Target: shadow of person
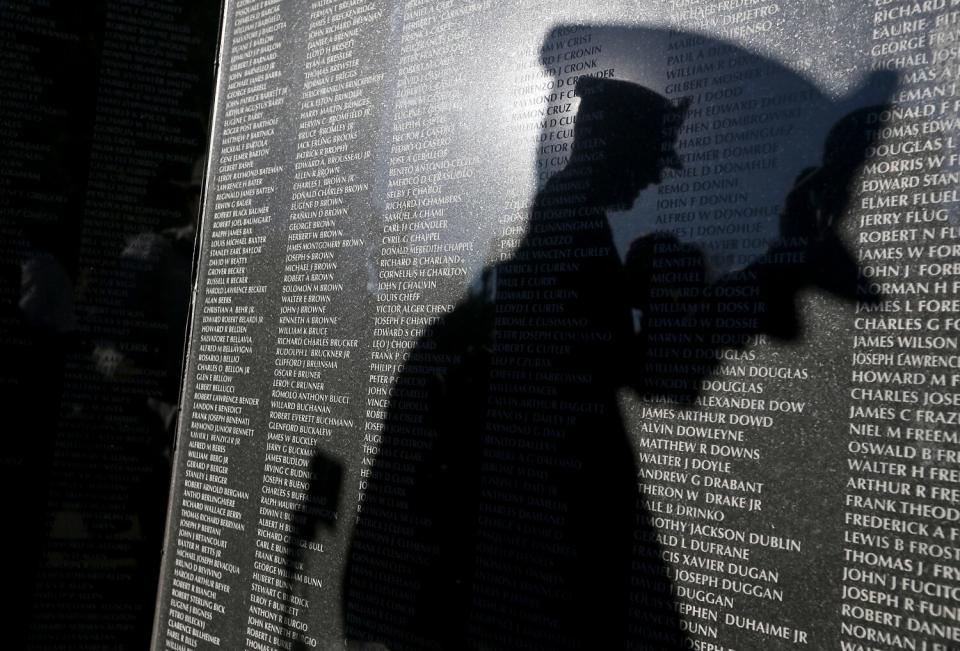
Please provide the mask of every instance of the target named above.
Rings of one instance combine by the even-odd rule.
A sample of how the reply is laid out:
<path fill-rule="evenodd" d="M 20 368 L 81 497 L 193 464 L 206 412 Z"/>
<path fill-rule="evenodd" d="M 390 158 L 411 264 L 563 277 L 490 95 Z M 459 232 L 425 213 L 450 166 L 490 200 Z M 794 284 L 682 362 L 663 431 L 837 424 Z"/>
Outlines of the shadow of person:
<path fill-rule="evenodd" d="M 674 141 L 689 105 L 630 82 L 581 76 L 574 89 L 580 101 L 569 159 L 543 186 L 530 207 L 528 230 L 511 257 L 485 270 L 474 292 L 425 331 L 397 371 L 379 438 L 379 449 L 361 483 L 362 491 L 342 585 L 343 627 L 350 649 L 674 649 L 690 647 L 662 537 L 644 503 L 632 446 L 618 407 L 617 392 L 628 386 L 643 396 L 684 404 L 697 399 L 703 381 L 722 360 L 721 350 L 745 347 L 760 334 L 795 340 L 802 332 L 794 303 L 799 290 L 814 285 L 847 299 L 873 300 L 859 288 L 857 266 L 835 233 L 854 179 L 874 135 L 863 111 L 844 118 L 830 134 L 822 163 L 800 174 L 781 214 L 780 236 L 754 264 L 711 281 L 705 252 L 664 232 L 638 237 L 621 263 L 607 215 L 631 207 L 642 189 L 661 182 L 665 169 L 681 167 Z M 748 314 L 730 318 L 730 303 L 740 301 Z M 674 370 L 664 375 L 655 364 L 666 359 Z M 659 274 L 663 268 L 686 271 L 682 276 Z"/>
<path fill-rule="evenodd" d="M 616 394 L 632 370 L 624 366 L 634 341 L 628 278 L 616 252 L 606 220 L 606 209 L 628 207 L 644 187 L 660 182 L 664 167 L 680 164 L 664 140 L 685 112 L 686 102 L 674 104 L 650 90 L 628 82 L 582 78 L 576 87 L 580 103 L 570 161 L 542 188 L 531 209 L 529 233 L 511 258 L 486 273 L 487 291 L 469 299 L 430 328 L 411 353 L 395 383 L 378 453 L 355 529 L 343 590 L 346 635 L 349 639 L 379 642 L 389 649 L 552 649 L 681 647 L 684 639 L 655 530 L 640 498 L 633 453 L 617 407 Z"/>

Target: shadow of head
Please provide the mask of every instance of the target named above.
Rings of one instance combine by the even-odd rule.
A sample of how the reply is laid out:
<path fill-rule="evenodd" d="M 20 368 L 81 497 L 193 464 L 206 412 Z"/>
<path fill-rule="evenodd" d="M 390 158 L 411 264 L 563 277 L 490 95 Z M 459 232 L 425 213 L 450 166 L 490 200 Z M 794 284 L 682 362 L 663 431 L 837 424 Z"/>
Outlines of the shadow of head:
<path fill-rule="evenodd" d="M 673 102 L 653 91 L 628 81 L 582 77 L 576 83 L 575 94 L 580 100 L 568 168 L 579 171 L 588 178 L 592 192 L 590 198 L 595 206 L 623 209 L 631 207 L 640 191 L 649 186 L 660 183 L 665 169 L 682 169 L 682 162 L 673 148 L 673 140 L 690 104 L 690 97 Z"/>

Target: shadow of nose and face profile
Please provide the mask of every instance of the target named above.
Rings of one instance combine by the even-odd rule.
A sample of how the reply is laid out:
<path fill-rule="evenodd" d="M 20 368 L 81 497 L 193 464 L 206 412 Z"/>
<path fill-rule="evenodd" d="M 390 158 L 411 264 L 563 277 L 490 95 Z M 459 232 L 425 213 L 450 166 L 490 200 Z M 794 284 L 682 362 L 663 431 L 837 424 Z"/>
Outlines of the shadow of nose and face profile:
<path fill-rule="evenodd" d="M 579 103 L 569 157 L 540 187 L 529 208 L 526 234 L 511 255 L 483 271 L 479 289 L 426 329 L 398 372 L 352 536 L 342 588 L 343 625 L 352 649 L 672 649 L 691 648 L 659 533 L 646 506 L 630 437 L 618 407 L 617 392 L 628 387 L 644 398 L 689 406 L 723 358 L 721 350 L 743 348 L 763 335 L 792 340 L 804 334 L 795 303 L 800 290 L 815 288 L 847 300 L 878 301 L 860 289 L 857 265 L 838 235 L 849 195 L 876 128 L 869 108 L 851 112 L 830 129 L 819 160 L 810 161 L 781 202 L 777 235 L 751 263 L 718 273 L 701 243 L 683 241 L 677 232 L 651 230 L 632 239 L 622 260 L 610 222 L 628 218 L 642 192 L 661 183 L 668 171 L 684 168 L 678 140 L 692 98 L 671 99 L 640 84 L 615 78 L 579 77 L 574 90 Z M 730 319 L 730 305 L 739 301 L 752 318 Z"/>

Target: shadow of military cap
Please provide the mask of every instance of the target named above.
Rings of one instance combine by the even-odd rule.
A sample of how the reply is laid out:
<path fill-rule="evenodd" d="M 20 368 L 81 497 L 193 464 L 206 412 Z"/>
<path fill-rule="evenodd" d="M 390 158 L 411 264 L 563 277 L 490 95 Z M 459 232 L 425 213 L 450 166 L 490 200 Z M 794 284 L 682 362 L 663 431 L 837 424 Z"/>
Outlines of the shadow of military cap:
<path fill-rule="evenodd" d="M 665 168 L 682 169 L 682 161 L 672 146 L 692 100 L 689 96 L 673 101 L 647 88 L 631 82 L 616 79 L 582 76 L 577 80 L 574 93 L 580 100 L 577 123 L 590 122 L 595 135 L 604 135 L 608 137 L 638 140 L 638 136 L 649 138 L 651 134 L 658 134 L 660 143 L 670 142 L 671 146 L 663 147 L 661 163 Z"/>

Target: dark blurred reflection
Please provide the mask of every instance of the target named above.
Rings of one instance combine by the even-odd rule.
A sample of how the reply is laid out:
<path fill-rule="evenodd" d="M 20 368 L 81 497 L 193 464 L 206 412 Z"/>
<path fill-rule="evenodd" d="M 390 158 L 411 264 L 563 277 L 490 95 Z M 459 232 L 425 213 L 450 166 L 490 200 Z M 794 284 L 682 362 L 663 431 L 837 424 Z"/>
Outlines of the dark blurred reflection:
<path fill-rule="evenodd" d="M 874 135 L 868 116 L 879 106 L 853 108 L 830 128 L 819 160 L 811 160 L 782 201 L 777 235 L 752 263 L 717 274 L 700 244 L 681 241 L 675 232 L 651 232 L 635 238 L 621 261 L 610 223 L 625 218 L 641 192 L 661 182 L 666 170 L 683 166 L 676 142 L 690 99 L 670 100 L 640 85 L 611 78 L 580 77 L 575 90 L 580 102 L 568 160 L 544 183 L 530 207 L 526 234 L 509 258 L 485 270 L 468 297 L 423 333 L 396 378 L 375 464 L 365 482 L 342 589 L 345 632 L 357 649 L 597 649 L 690 648 L 658 534 L 643 501 L 631 441 L 618 409 L 617 392 L 626 387 L 654 401 L 689 405 L 726 351 L 742 348 L 764 336 L 793 341 L 804 336 L 794 300 L 808 286 L 853 301 L 880 300 L 861 291 L 857 266 L 838 235 L 853 185 Z M 810 88 L 793 73 L 772 63 L 773 86 Z M 868 82 L 883 97 L 892 81 L 881 75 Z M 630 28 L 614 27 L 610 32 L 629 40 Z M 300 530 L 315 531 L 320 523 L 307 521 Z"/>
<path fill-rule="evenodd" d="M 0 379 L 0 396 L 8 422 L 2 453 L 5 532 L 2 549 L 9 568 L 4 646 L 8 648 L 144 648 L 147 644 L 157 583 L 169 474 L 169 465 L 189 296 L 196 223 L 214 65 L 220 2 L 106 0 L 80 3 L 53 3 L 24 0 L 0 4 L 0 170 L 0 350 L 4 357 Z"/>

